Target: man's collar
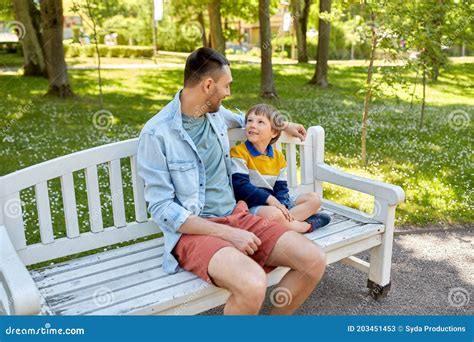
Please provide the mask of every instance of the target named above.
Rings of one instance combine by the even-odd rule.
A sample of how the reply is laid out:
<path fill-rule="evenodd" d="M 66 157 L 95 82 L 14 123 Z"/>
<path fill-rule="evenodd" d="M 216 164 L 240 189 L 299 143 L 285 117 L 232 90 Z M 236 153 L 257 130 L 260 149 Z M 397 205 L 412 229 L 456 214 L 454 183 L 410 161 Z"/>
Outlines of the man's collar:
<path fill-rule="evenodd" d="M 246 147 L 249 152 L 253 157 L 257 157 L 261 155 L 265 155 L 265 154 L 263 154 L 255 148 L 255 147 L 250 141 L 246 140 L 245 143 Z M 267 148 L 267 156 L 271 158 L 273 158 L 273 149 L 272 145 L 269 145 Z"/>

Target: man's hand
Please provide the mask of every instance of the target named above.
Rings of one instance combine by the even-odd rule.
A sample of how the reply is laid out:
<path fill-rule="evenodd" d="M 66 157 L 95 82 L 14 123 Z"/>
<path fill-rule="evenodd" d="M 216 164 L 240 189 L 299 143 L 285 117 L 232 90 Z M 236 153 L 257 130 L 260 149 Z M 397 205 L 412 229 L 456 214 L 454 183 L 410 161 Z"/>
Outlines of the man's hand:
<path fill-rule="evenodd" d="M 306 130 L 304 126 L 300 124 L 294 123 L 289 123 L 285 126 L 287 127 L 283 130 L 290 135 L 298 138 L 302 141 L 304 141 L 306 138 Z"/>
<path fill-rule="evenodd" d="M 257 236 L 251 232 L 241 229 L 233 228 L 227 232 L 225 239 L 233 244 L 238 250 L 247 255 L 253 255 L 258 249 L 261 244 L 261 240 Z"/>
<path fill-rule="evenodd" d="M 275 207 L 279 209 L 283 214 L 286 219 L 291 222 L 292 220 L 293 222 L 294 218 L 286 207 L 286 206 L 281 203 L 278 199 L 273 196 L 270 195 L 267 200 L 267 204 Z"/>

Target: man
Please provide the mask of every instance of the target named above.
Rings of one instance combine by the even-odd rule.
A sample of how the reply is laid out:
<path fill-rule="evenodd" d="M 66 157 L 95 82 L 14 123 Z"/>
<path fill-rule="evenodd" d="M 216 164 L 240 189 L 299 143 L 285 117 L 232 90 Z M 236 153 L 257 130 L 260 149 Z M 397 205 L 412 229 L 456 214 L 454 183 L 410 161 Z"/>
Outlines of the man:
<path fill-rule="evenodd" d="M 209 48 L 199 48 L 187 58 L 184 75 L 184 88 L 156 115 L 146 123 L 140 135 L 137 160 L 139 175 L 146 181 L 145 196 L 153 219 L 163 231 L 165 242 L 163 266 L 168 273 L 175 273 L 181 267 L 196 274 L 205 280 L 232 292 L 224 308 L 224 314 L 243 315 L 258 314 L 264 299 L 266 290 L 266 272 L 278 266 L 288 266 L 290 270 L 277 285 L 292 295 L 289 304 L 272 308 L 271 314 L 291 314 L 301 305 L 322 277 L 325 269 L 325 255 L 321 248 L 303 236 L 271 221 L 249 214 L 245 202 L 236 203 L 231 183 L 231 165 L 227 128 L 243 127 L 244 119 L 221 106 L 221 101 L 229 95 L 232 78 L 228 60 L 217 51 Z M 286 132 L 304 139 L 305 131 L 302 125 L 288 124 Z"/>

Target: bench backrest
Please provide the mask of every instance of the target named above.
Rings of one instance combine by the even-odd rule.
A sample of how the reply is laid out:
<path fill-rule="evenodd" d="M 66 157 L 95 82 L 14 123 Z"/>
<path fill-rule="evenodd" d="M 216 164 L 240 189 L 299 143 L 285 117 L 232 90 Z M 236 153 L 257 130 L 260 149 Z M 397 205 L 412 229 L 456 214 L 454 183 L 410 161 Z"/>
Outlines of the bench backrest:
<path fill-rule="evenodd" d="M 136 158 L 138 139 L 130 139 L 77 152 L 38 164 L 7 175 L 0 178 L 0 225 L 4 225 L 14 246 L 23 262 L 29 265 L 140 238 L 159 233 L 159 227 L 151 221 L 147 212 L 144 196 L 144 181 L 137 175 Z M 304 143 L 283 133 L 276 146 L 285 150 L 288 164 L 288 183 L 290 188 L 302 192 L 319 190 L 314 180 L 314 160 L 319 158 L 314 147 L 316 142 L 315 135 L 321 127 L 313 127 L 308 132 L 308 137 Z M 229 139 L 232 146 L 245 138 L 244 129 L 231 129 L 229 133 Z M 30 190 L 30 199 L 26 202 L 24 192 Z M 52 189 L 54 181 L 57 185 L 56 195 Z M 297 166 L 298 152 L 300 161 L 300 172 Z M 318 146 L 317 150 L 323 151 L 324 146 Z M 84 203 L 78 203 L 77 198 L 82 198 Z M 85 186 L 80 187 L 81 176 Z M 109 220 L 104 219 L 107 210 Z M 128 186 L 128 191 L 123 190 Z"/>

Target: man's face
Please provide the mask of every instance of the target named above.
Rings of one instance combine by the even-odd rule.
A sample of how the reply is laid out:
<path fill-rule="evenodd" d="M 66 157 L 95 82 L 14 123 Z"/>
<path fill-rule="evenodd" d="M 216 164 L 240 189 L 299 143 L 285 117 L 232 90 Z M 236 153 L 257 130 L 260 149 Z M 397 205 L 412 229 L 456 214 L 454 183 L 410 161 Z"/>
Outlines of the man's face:
<path fill-rule="evenodd" d="M 212 83 L 209 89 L 208 97 L 206 103 L 208 107 L 208 112 L 217 112 L 220 106 L 223 99 L 230 96 L 231 92 L 230 88 L 232 81 L 232 77 L 229 65 L 225 65 L 222 70 L 218 75 L 217 79 Z"/>

